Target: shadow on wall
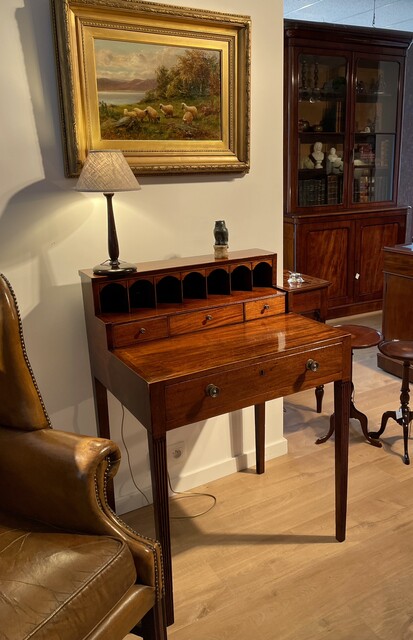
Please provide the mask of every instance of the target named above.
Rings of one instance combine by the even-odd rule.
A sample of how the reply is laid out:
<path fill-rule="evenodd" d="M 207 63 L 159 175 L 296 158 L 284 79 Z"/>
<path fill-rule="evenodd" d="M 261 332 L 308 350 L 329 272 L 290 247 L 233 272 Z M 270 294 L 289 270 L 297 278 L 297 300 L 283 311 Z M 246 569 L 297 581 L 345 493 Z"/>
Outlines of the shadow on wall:
<path fill-rule="evenodd" d="M 77 270 L 90 266 L 91 243 L 98 242 L 95 237 L 80 244 L 75 237 L 92 215 L 92 202 L 89 209 L 78 204 L 84 196 L 71 192 L 76 181 L 64 178 L 57 80 L 49 0 L 24 0 L 24 6 L 17 8 L 15 13 L 25 68 L 19 79 L 9 87 L 9 98 L 12 102 L 23 96 L 32 109 L 27 111 L 27 121 L 33 118 L 35 131 L 28 142 L 24 137 L 16 140 L 16 148 L 27 149 L 26 161 L 23 154 L 12 168 L 13 185 L 2 184 L 3 205 L 0 211 L 0 270 L 9 278 L 23 312 L 23 326 L 29 356 L 49 413 L 59 415 L 59 424 L 52 415 L 52 421 L 56 427 L 83 433 L 95 433 L 95 420 L 92 397 L 92 390 L 80 282 Z M 156 177 L 156 187 L 162 183 L 229 182 L 242 177 L 233 175 Z M 233 431 L 232 450 L 242 450 L 241 423 Z M 96 249 L 106 255 L 105 246 L 98 244 Z M 27 311 L 27 300 L 33 301 L 33 308 Z M 105 223 L 98 231 L 106 234 Z M 19 168 L 22 188 L 18 189 Z M 13 283 L 12 272 L 19 277 Z M 10 195 L 8 202 L 3 201 L 9 191 Z M 212 243 L 212 230 L 207 242 Z M 16 127 L 16 137 L 20 134 Z"/>
<path fill-rule="evenodd" d="M 14 172 L 18 179 L 20 167 L 22 179 L 27 186 L 16 192 L 16 182 L 13 183 L 14 191 L 9 200 L 5 201 L 10 185 L 2 183 L 3 204 L 0 213 L 0 269 L 9 279 L 14 289 L 22 311 L 24 333 L 29 356 L 49 413 L 66 412 L 65 425 L 54 425 L 69 430 L 96 433 L 93 409 L 89 363 L 78 269 L 85 267 L 78 247 L 72 239 L 73 251 L 64 245 L 87 220 L 84 207 L 78 207 L 71 191 L 75 181 L 63 180 L 62 152 L 54 52 L 49 0 L 39 0 L 35 3 L 25 0 L 24 7 L 16 9 L 15 13 L 25 65 L 25 75 L 8 89 L 11 102 L 27 88 L 33 111 L 27 113 L 27 122 L 33 117 L 36 130 L 28 143 L 24 139 L 16 140 L 16 148 L 22 148 L 37 136 L 38 146 L 27 146 L 27 155 L 19 158 Z M 87 400 L 89 419 L 78 425 L 79 406 Z M 24 308 L 23 290 L 29 291 L 29 299 L 37 305 L 27 313 Z M 40 149 L 44 179 L 27 185 L 32 175 L 36 178 L 43 172 L 37 158 Z M 10 272 L 18 274 L 15 283 Z"/>
<path fill-rule="evenodd" d="M 74 412 L 72 425 L 66 427 L 78 432 L 77 407 L 86 400 L 91 399 L 91 381 L 80 284 L 57 284 L 61 279 L 58 262 L 53 256 L 54 251 L 59 252 L 59 243 L 82 223 L 80 216 L 61 205 L 65 194 L 53 194 L 51 184 L 43 181 L 21 190 L 10 199 L 0 218 L 0 240 L 1 270 L 10 280 L 19 302 L 19 288 L 9 275 L 9 271 L 18 268 L 24 273 L 26 269 L 28 281 L 24 286 L 30 293 L 30 298 L 36 300 L 36 306 L 26 314 L 20 301 L 24 332 L 29 358 L 31 362 L 49 413 L 55 413 L 70 408 Z M 74 281 L 78 280 L 76 259 L 74 255 L 72 275 L 70 263 L 64 265 L 66 280 Z M 93 418 L 89 433 L 95 433 L 94 415 Z M 59 221 L 64 214 L 66 218 L 60 226 Z M 54 202 L 59 204 L 54 208 Z"/>

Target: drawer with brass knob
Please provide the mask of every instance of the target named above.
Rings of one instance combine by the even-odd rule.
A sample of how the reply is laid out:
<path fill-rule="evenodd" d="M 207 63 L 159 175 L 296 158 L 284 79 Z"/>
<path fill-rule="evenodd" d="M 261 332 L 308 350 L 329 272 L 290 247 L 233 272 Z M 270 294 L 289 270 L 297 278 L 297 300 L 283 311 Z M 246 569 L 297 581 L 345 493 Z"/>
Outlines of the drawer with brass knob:
<path fill-rule="evenodd" d="M 113 326 L 112 331 L 112 340 L 114 348 L 118 348 L 139 342 L 167 337 L 168 333 L 167 317 L 161 317 L 159 318 L 152 318 L 125 323 L 120 323 Z"/>
<path fill-rule="evenodd" d="M 174 315 L 170 317 L 170 331 L 171 335 L 177 335 L 237 323 L 243 321 L 243 304 L 234 304 L 221 307 L 209 308 L 205 310 L 188 312 Z"/>
<path fill-rule="evenodd" d="M 341 379 L 342 345 L 333 343 L 327 346 L 290 354 L 277 354 L 272 358 L 222 373 L 218 372 L 166 386 L 165 391 L 166 415 L 169 428 L 201 420 L 239 408 L 261 403 L 275 397 L 285 396 L 335 379 Z M 276 388 L 277 394 L 273 394 Z"/>
<path fill-rule="evenodd" d="M 253 320 L 278 314 L 285 313 L 285 294 L 277 294 L 275 296 L 245 303 L 245 320 Z"/>

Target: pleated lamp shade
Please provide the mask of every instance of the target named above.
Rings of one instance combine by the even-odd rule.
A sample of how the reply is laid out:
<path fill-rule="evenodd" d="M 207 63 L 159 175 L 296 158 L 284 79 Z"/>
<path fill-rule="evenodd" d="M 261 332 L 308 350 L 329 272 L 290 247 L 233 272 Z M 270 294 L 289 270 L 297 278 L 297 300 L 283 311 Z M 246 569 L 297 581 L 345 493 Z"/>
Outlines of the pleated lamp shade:
<path fill-rule="evenodd" d="M 76 186 L 75 190 L 83 192 L 94 192 L 111 193 L 125 191 L 141 190 L 141 188 L 138 181 L 129 166 L 122 152 L 117 150 L 91 150 L 88 154 Z"/>

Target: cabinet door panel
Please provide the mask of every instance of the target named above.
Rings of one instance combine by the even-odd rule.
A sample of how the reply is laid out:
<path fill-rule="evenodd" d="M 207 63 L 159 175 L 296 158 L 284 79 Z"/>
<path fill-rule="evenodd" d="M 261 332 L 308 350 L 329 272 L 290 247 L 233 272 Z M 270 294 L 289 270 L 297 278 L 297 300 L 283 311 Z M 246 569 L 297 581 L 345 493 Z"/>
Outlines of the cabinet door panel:
<path fill-rule="evenodd" d="M 353 175 L 353 187 L 352 204 L 356 203 L 395 202 L 395 192 L 397 173 L 396 169 L 397 133 L 399 102 L 399 81 L 401 70 L 401 63 L 397 60 L 386 60 L 373 55 L 368 57 L 357 58 L 356 65 L 355 114 L 355 132 L 353 146 L 354 151 L 352 167 Z"/>
<path fill-rule="evenodd" d="M 400 224 L 395 221 L 384 222 L 383 220 L 375 224 L 364 224 L 361 221 L 358 226 L 358 237 L 360 245 L 359 256 L 359 262 L 356 274 L 355 299 L 357 301 L 381 299 L 383 294 L 383 271 L 384 259 L 383 248 L 386 246 L 392 246 L 398 243 L 400 235 Z"/>
<path fill-rule="evenodd" d="M 300 245 L 301 249 L 300 253 L 303 259 L 299 269 L 301 271 L 331 282 L 328 293 L 330 305 L 346 304 L 352 296 L 352 282 L 349 276 L 349 267 L 352 257 L 352 245 L 350 241 L 351 224 L 343 226 L 317 225 L 303 225 L 300 231 L 301 239 Z"/>

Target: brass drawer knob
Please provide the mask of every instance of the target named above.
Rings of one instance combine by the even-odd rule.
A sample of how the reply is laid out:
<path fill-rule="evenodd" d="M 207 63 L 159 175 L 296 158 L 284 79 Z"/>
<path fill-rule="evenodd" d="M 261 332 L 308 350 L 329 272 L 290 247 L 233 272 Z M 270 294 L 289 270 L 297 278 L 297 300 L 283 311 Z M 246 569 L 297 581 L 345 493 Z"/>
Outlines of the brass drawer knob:
<path fill-rule="evenodd" d="M 312 371 L 315 372 L 319 369 L 319 363 L 316 361 L 312 359 L 308 359 L 306 363 L 306 370 Z"/>
<path fill-rule="evenodd" d="M 220 391 L 219 387 L 211 383 L 212 384 L 207 385 L 206 389 L 205 390 L 206 395 L 210 397 L 215 398 L 219 395 Z"/>
<path fill-rule="evenodd" d="M 213 318 L 213 316 L 209 314 L 207 314 L 205 319 L 207 320 L 205 321 L 211 321 Z"/>
<path fill-rule="evenodd" d="M 145 334 L 146 333 L 146 329 L 143 327 L 142 326 L 139 330 L 140 335 L 141 334 Z"/>
<path fill-rule="evenodd" d="M 270 305 L 266 303 L 265 305 L 264 303 L 263 310 L 264 311 L 266 311 L 270 309 Z"/>

